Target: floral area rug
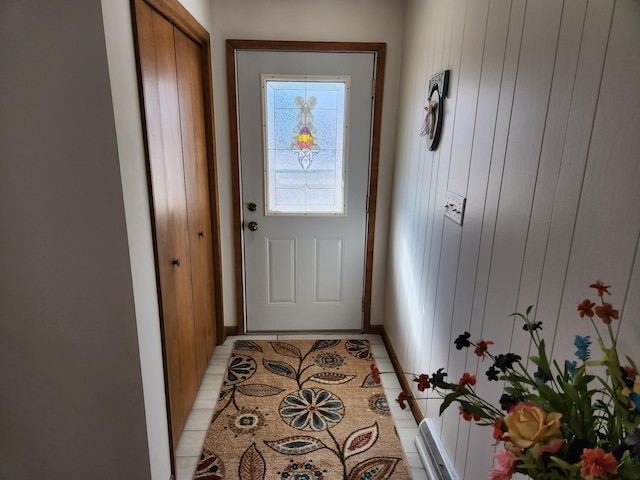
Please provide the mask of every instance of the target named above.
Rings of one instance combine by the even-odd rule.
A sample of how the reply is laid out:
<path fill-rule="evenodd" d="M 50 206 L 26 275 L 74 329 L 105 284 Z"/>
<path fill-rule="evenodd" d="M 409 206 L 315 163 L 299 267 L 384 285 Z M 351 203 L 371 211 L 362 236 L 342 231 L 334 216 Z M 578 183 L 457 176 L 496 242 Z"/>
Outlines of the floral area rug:
<path fill-rule="evenodd" d="M 344 340 L 236 341 L 194 478 L 213 480 L 355 480 L 412 479 L 401 444 L 396 432 L 382 386 L 374 380 L 373 361 L 368 340 Z"/>

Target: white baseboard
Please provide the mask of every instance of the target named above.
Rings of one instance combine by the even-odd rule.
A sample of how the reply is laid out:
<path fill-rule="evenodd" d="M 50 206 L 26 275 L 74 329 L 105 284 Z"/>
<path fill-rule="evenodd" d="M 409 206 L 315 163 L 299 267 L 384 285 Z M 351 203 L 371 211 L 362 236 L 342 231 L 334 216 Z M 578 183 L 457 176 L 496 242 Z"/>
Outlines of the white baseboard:
<path fill-rule="evenodd" d="M 458 479 L 453 466 L 445 450 L 439 435 L 430 419 L 426 418 L 420 422 L 415 442 L 424 467 L 430 480 L 456 480 Z"/>

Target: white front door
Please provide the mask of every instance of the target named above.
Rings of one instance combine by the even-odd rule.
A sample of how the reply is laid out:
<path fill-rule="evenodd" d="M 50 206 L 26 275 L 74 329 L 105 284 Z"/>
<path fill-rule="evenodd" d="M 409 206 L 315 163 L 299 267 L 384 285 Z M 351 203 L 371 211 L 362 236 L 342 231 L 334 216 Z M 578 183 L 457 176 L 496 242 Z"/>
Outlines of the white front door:
<path fill-rule="evenodd" d="M 372 106 L 372 84 L 375 66 L 374 53 L 352 53 L 253 51 L 237 51 L 237 88 L 243 219 L 244 266 L 247 331 L 358 330 L 362 328 L 362 307 L 365 265 L 366 211 L 369 177 Z"/>

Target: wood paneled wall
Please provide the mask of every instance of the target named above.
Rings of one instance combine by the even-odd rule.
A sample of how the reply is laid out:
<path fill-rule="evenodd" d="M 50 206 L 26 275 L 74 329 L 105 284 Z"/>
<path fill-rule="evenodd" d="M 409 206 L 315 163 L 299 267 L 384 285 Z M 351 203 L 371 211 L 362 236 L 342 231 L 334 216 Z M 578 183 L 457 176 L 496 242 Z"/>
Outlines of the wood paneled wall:
<path fill-rule="evenodd" d="M 463 0 L 441 1 L 412 0 L 407 6 L 385 303 L 385 329 L 406 372 L 429 373 L 443 366 L 455 380 L 466 370 L 479 375 L 479 392 L 497 400 L 502 392 L 484 380 L 488 365 L 477 362 L 474 353 L 453 349 L 453 340 L 466 330 L 474 341 L 481 338 L 495 341 L 495 352 L 513 351 L 525 357 L 529 351 L 528 335 L 508 315 L 534 304 L 536 320 L 543 322 L 543 335 L 557 358 L 573 358 L 575 334 L 591 334 L 589 322 L 581 323 L 575 308 L 582 299 L 595 296 L 588 285 L 598 278 L 613 286 L 611 301 L 622 310 L 620 352 L 634 355 L 640 336 L 640 254 L 640 3 L 635 0 L 597 1 L 575 0 Z M 490 431 L 461 420 L 455 407 L 438 418 L 438 400 L 421 400 L 421 411 L 436 422 L 447 450 L 461 479 L 485 478 L 494 452 Z M 420 135 L 429 76 L 448 67 L 451 75 L 440 146 L 432 153 Z M 468 198 L 463 228 L 444 218 L 445 193 L 448 189 Z"/>

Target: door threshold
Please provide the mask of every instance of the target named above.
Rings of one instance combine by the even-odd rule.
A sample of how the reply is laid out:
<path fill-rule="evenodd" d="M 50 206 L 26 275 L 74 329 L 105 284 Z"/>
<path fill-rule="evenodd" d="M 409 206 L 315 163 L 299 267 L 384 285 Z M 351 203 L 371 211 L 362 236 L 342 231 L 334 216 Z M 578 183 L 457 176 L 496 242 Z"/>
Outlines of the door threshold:
<path fill-rule="evenodd" d="M 291 330 L 283 331 L 279 330 L 269 331 L 249 331 L 245 332 L 245 335 L 279 335 L 326 335 L 328 334 L 337 336 L 351 334 L 351 335 L 355 334 L 359 335 L 363 333 L 362 330 L 337 330 L 333 329 L 331 330 Z"/>

